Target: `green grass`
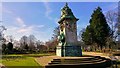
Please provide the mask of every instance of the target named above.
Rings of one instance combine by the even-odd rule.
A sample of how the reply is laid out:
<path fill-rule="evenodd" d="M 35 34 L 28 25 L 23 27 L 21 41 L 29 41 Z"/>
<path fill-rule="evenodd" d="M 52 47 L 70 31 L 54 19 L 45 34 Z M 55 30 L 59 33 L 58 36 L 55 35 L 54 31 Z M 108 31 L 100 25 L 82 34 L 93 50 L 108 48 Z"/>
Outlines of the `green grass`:
<path fill-rule="evenodd" d="M 34 58 L 36 57 L 47 56 L 54 55 L 52 54 L 13 54 L 9 55 L 2 55 L 2 59 L 0 60 L 4 66 L 5 65 L 7 68 L 42 68 L 42 66 L 41 66 L 36 62 Z"/>
<path fill-rule="evenodd" d="M 38 66 L 40 65 L 35 62 L 37 61 L 34 61 L 34 58 L 28 57 L 27 58 L 17 59 L 3 59 L 2 62 L 4 64 L 7 66 Z"/>
<path fill-rule="evenodd" d="M 34 68 L 40 68 L 41 66 L 35 61 L 33 57 L 29 57 L 16 55 L 5 55 L 7 56 L 4 55 L 2 59 L 2 64 L 3 64 L 8 68 L 21 68 L 19 67 L 24 68 L 28 67 L 31 68 L 29 67 Z"/>

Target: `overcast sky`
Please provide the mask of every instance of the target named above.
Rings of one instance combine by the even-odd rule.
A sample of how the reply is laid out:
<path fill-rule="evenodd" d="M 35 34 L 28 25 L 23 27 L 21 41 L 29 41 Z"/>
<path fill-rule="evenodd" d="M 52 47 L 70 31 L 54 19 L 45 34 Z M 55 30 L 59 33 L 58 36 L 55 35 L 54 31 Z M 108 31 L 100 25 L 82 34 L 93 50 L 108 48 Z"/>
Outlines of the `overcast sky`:
<path fill-rule="evenodd" d="M 42 41 L 46 41 L 50 39 L 52 36 L 54 28 L 58 26 L 58 21 L 60 17 L 61 11 L 61 7 L 62 9 L 65 4 L 65 2 L 4 2 L 6 3 L 2 3 L 2 25 L 4 25 L 7 29 L 8 30 L 4 32 L 6 36 L 9 35 L 13 35 L 13 37 L 17 40 L 19 40 L 23 35 L 27 35 L 27 36 L 31 34 L 35 35 L 36 38 Z M 68 6 L 72 9 L 72 11 L 74 14 L 79 20 L 77 23 L 77 29 L 78 34 L 79 32 L 82 28 L 84 28 L 89 24 L 89 20 L 91 15 L 95 9 L 96 7 L 100 6 L 102 9 L 103 13 L 107 12 L 108 10 L 112 10 L 116 8 L 118 6 L 117 2 L 68 2 Z"/>

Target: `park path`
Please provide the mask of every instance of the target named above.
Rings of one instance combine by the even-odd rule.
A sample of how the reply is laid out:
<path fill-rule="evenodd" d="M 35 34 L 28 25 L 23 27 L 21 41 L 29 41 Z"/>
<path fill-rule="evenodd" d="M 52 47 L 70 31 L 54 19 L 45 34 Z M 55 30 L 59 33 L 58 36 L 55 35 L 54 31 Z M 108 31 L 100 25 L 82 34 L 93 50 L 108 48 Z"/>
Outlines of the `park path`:
<path fill-rule="evenodd" d="M 6 68 L 1 62 L 0 64 L 0 68 Z"/>
<path fill-rule="evenodd" d="M 111 55 L 107 53 L 103 53 L 93 52 L 82 52 L 83 55 L 90 55 L 95 56 L 99 56 L 107 58 L 111 58 L 109 56 Z"/>
<path fill-rule="evenodd" d="M 36 63 L 37 62 L 42 66 L 48 65 L 48 63 L 49 63 L 54 59 L 61 58 L 63 57 L 55 56 L 42 56 L 44 57 L 39 57 L 35 58 Z M 85 55 L 90 55 L 95 56 L 99 56 L 107 58 L 111 58 L 109 56 L 109 54 L 102 53 L 92 52 L 82 52 L 84 56 Z"/>
<path fill-rule="evenodd" d="M 39 63 L 41 66 L 45 66 L 46 65 L 52 61 L 54 59 L 61 58 L 58 56 L 42 56 L 44 57 L 39 57 L 35 58 L 35 61 Z"/>
<path fill-rule="evenodd" d="M 99 56 L 103 57 L 113 60 L 119 60 L 120 62 L 120 56 L 112 56 L 112 53 L 104 53 L 92 52 L 81 52 L 85 55 L 86 55 Z"/>

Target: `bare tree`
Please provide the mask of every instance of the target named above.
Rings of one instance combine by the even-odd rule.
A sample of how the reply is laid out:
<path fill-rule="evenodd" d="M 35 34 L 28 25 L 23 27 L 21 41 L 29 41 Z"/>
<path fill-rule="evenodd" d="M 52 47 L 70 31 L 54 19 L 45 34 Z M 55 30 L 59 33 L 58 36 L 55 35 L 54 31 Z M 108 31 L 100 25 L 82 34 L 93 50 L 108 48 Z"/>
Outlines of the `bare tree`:
<path fill-rule="evenodd" d="M 9 38 L 9 42 L 13 43 L 14 41 L 14 37 L 12 35 L 8 36 Z"/>
<path fill-rule="evenodd" d="M 59 35 L 60 35 L 60 31 L 59 26 L 57 28 L 56 26 L 53 32 L 53 35 L 52 40 L 56 40 Z"/>
<path fill-rule="evenodd" d="M 118 39 L 119 42 L 120 40 L 120 2 L 118 2 L 118 21 L 117 19 L 118 23 L 118 32 L 117 32 L 119 36 Z"/>
<path fill-rule="evenodd" d="M 5 45 L 6 39 L 4 37 L 4 36 L 3 32 L 8 29 L 5 28 L 5 26 L 0 25 L 0 53 L 1 55 L 3 51 L 4 52 L 6 48 L 6 43 Z"/>
<path fill-rule="evenodd" d="M 36 44 L 35 46 L 36 40 L 36 39 L 34 35 L 29 35 L 28 40 L 29 49 L 31 50 L 35 50 L 36 48 Z"/>
<path fill-rule="evenodd" d="M 40 51 L 45 51 L 45 49 L 44 46 L 45 48 L 44 42 L 43 42 L 39 40 L 37 42 L 36 40 L 37 50 Z"/>
<path fill-rule="evenodd" d="M 106 19 L 109 24 L 111 28 L 111 33 L 109 37 L 107 37 L 106 44 L 109 46 L 110 50 L 112 46 L 115 45 L 116 39 L 118 35 L 117 32 L 118 27 L 117 29 L 118 25 L 118 20 L 117 22 L 118 18 L 118 14 L 117 11 L 116 11 L 111 10 L 107 12 L 106 15 Z"/>
<path fill-rule="evenodd" d="M 5 40 L 3 32 L 8 29 L 5 28 L 5 26 L 0 25 L 0 40 L 1 42 Z"/>
<path fill-rule="evenodd" d="M 22 36 L 19 42 L 20 42 L 20 45 L 21 49 L 26 49 L 26 46 L 28 46 L 28 37 L 26 36 Z"/>
<path fill-rule="evenodd" d="M 116 27 L 115 26 L 116 22 L 117 23 L 116 19 L 117 17 L 116 12 L 112 11 L 108 11 L 106 15 L 107 22 L 111 25 L 112 30 L 114 31 Z"/>
<path fill-rule="evenodd" d="M 117 19 L 118 15 L 116 11 L 108 11 L 106 15 L 106 19 L 110 26 L 112 31 L 111 37 L 115 40 L 116 38 L 115 34 L 116 35 L 115 33 L 117 29 L 117 23 L 118 25 Z"/>

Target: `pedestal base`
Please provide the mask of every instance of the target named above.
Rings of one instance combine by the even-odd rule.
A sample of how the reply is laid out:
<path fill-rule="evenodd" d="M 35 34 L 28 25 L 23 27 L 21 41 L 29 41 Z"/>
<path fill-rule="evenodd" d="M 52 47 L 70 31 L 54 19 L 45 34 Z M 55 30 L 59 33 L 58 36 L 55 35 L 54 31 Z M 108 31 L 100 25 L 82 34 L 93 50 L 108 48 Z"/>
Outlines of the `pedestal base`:
<path fill-rule="evenodd" d="M 57 46 L 56 53 L 57 56 L 65 57 L 69 56 L 68 57 L 70 56 L 71 57 L 77 57 L 82 56 L 82 53 L 81 46 L 77 46 L 73 45 L 74 46 Z"/>

